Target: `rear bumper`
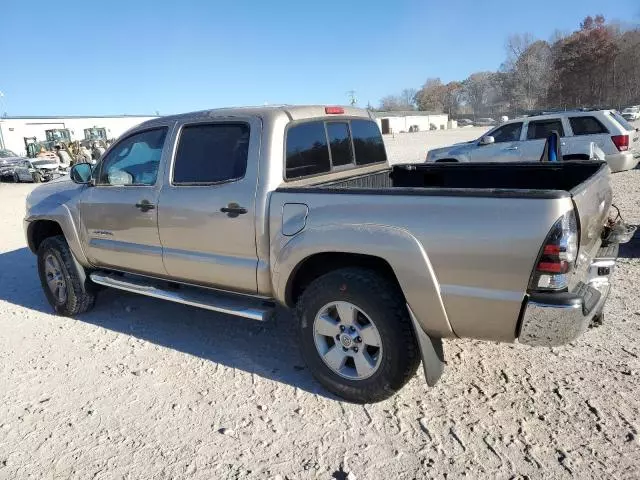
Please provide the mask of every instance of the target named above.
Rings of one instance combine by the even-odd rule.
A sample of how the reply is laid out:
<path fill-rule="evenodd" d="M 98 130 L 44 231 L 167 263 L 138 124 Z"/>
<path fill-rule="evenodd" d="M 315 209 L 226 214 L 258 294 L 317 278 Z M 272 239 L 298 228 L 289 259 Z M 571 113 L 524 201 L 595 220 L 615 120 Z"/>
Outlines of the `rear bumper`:
<path fill-rule="evenodd" d="M 606 155 L 606 160 L 612 172 L 618 172 L 628 170 L 635 168 L 640 160 L 640 152 L 632 151 L 627 152 L 623 152 L 615 154 Z"/>
<path fill-rule="evenodd" d="M 519 343 L 536 346 L 556 346 L 565 344 L 574 340 L 586 331 L 593 319 L 601 313 L 610 290 L 610 278 L 613 272 L 618 251 L 618 245 L 600 249 L 597 256 L 590 265 L 586 278 L 575 287 L 571 292 L 559 293 L 538 293 L 529 295 L 525 302 L 521 319 L 521 326 L 518 338 Z"/>

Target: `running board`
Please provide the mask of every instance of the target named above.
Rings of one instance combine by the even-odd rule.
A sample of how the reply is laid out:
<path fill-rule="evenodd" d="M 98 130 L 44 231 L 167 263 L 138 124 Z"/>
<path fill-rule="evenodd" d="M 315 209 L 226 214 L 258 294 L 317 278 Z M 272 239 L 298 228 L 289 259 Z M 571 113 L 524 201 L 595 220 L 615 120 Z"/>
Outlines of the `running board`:
<path fill-rule="evenodd" d="M 217 291 L 182 285 L 177 290 L 166 287 L 167 282 L 158 281 L 144 277 L 119 276 L 103 273 L 91 273 L 90 278 L 94 283 L 121 290 L 205 309 L 217 312 L 260 321 L 266 321 L 270 319 L 274 311 L 273 306 L 264 301 L 222 293 Z"/>

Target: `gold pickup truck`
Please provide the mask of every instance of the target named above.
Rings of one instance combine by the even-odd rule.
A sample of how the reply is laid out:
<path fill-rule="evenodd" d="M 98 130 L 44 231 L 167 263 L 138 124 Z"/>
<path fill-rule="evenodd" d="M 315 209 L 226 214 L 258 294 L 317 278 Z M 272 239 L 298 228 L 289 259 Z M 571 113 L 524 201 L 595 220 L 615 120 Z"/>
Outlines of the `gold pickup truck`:
<path fill-rule="evenodd" d="M 601 316 L 617 254 L 617 242 L 628 240 L 629 228 L 607 221 L 612 198 L 608 166 L 602 162 L 528 163 L 427 164 L 389 166 L 379 127 L 367 111 L 346 107 L 284 106 L 223 109 L 156 118 L 129 131 L 110 147 L 97 165 L 75 164 L 69 177 L 38 187 L 28 196 L 25 230 L 30 249 L 38 256 L 39 277 L 48 300 L 58 314 L 74 315 L 91 310 L 101 285 L 259 321 L 267 321 L 278 304 L 295 311 L 299 347 L 311 371 L 327 389 L 353 402 L 374 402 L 396 393 L 414 374 L 422 359 L 428 384 L 433 385 L 443 371 L 442 338 L 464 337 L 547 346 L 573 341 Z"/>

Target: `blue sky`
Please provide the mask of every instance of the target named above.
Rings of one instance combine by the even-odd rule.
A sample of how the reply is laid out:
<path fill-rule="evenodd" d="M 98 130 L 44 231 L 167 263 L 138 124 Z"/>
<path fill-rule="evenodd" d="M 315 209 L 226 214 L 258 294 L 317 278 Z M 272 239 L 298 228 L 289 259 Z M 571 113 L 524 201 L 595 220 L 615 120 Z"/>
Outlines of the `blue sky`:
<path fill-rule="evenodd" d="M 377 105 L 380 98 L 406 87 L 419 87 L 427 77 L 441 77 L 443 81 L 464 78 L 474 71 L 497 69 L 505 56 L 504 45 L 508 34 L 529 32 L 546 40 L 556 31 L 572 32 L 586 15 L 602 13 L 609 20 L 640 22 L 640 6 L 636 0 L 538 0 L 534 2 L 511 0 L 396 0 L 250 1 L 134 0 L 90 1 L 2 0 L 0 35 L 0 111 L 15 115 L 171 113 L 224 106 L 275 103 L 346 104 L 348 90 L 355 89 L 360 106 Z"/>

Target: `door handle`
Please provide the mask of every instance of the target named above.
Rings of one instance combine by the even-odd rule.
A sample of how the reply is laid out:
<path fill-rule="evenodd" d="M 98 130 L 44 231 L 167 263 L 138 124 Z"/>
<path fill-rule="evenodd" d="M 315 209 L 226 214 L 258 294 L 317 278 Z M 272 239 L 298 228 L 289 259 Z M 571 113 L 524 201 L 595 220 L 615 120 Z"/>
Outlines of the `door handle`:
<path fill-rule="evenodd" d="M 150 210 L 155 209 L 155 205 L 154 205 L 150 202 L 147 200 L 143 200 L 139 203 L 136 203 L 135 206 L 143 212 L 146 212 Z"/>
<path fill-rule="evenodd" d="M 247 213 L 247 209 L 243 207 L 236 203 L 229 203 L 227 207 L 222 207 L 220 210 L 221 212 L 226 213 L 228 217 L 233 218 L 237 217 L 242 214 L 246 214 Z"/>
<path fill-rule="evenodd" d="M 562 146 L 566 146 L 566 143 L 565 142 L 561 142 L 560 145 Z"/>
<path fill-rule="evenodd" d="M 516 146 L 512 147 L 506 148 L 506 150 L 510 151 L 514 151 L 519 149 L 517 148 L 519 147 Z"/>

